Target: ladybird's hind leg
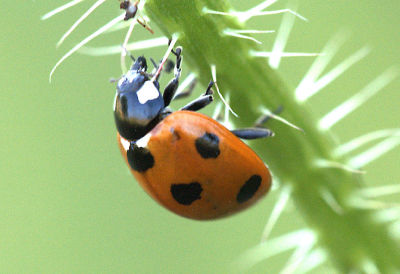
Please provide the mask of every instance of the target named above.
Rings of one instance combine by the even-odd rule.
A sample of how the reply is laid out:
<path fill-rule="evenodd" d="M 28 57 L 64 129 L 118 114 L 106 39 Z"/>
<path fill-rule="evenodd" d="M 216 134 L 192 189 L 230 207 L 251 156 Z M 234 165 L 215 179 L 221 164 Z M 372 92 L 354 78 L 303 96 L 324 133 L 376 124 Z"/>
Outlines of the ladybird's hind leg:
<path fill-rule="evenodd" d="M 174 55 L 175 54 L 176 58 L 176 62 L 174 70 L 174 77 L 167 85 L 164 90 L 163 95 L 164 103 L 165 107 L 169 106 L 172 100 L 179 85 L 179 80 L 181 73 L 181 63 L 182 59 L 181 52 L 182 54 L 182 49 L 183 48 L 179 47 L 174 51 L 172 51 Z"/>
<path fill-rule="evenodd" d="M 263 138 L 268 137 L 274 136 L 274 132 L 271 131 L 271 130 L 264 128 L 259 128 L 256 127 L 252 128 L 245 128 L 241 129 L 231 130 L 231 132 L 239 138 L 248 140 L 255 139 Z"/>
<path fill-rule="evenodd" d="M 246 140 L 255 139 L 269 137 L 270 137 L 274 136 L 274 132 L 262 126 L 272 117 L 272 115 L 281 113 L 284 107 L 280 106 L 277 109 L 270 114 L 263 115 L 258 118 L 252 128 L 248 128 L 233 130 L 231 132 L 241 139 L 248 139 Z"/>
<path fill-rule="evenodd" d="M 210 81 L 205 93 L 198 98 L 190 102 L 179 110 L 184 110 L 197 111 L 203 108 L 209 104 L 213 101 L 213 95 L 212 97 L 213 92 L 212 89 L 211 89 L 214 84 L 214 82 L 212 81 Z"/>

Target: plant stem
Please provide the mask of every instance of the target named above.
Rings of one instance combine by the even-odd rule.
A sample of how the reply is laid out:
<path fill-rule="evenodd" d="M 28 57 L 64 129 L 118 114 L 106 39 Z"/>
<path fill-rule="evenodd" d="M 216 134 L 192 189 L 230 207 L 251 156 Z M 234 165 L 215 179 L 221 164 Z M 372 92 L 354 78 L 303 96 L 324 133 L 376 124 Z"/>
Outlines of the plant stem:
<path fill-rule="evenodd" d="M 206 87 L 211 78 L 211 64 L 216 66 L 218 84 L 221 92 L 231 92 L 231 105 L 240 117 L 233 120 L 237 126 L 249 126 L 260 116 L 259 107 L 264 107 L 273 110 L 282 105 L 284 109 L 282 116 L 289 121 L 302 128 L 304 133 L 277 121 L 269 121 L 269 126 L 277 135 L 271 140 L 253 142 L 252 146 L 266 162 L 275 176 L 284 184 L 289 184 L 292 189 L 292 198 L 297 208 L 301 212 L 310 228 L 316 233 L 320 245 L 326 248 L 332 259 L 342 271 L 362 270 L 366 262 L 374 264 L 378 270 L 384 273 L 400 270 L 400 248 L 397 240 L 388 233 L 387 224 L 379 223 L 372 218 L 373 210 L 361 209 L 362 203 L 356 205 L 350 201 L 356 194 L 362 179 L 360 175 L 338 168 L 320 168 L 315 163 L 319 159 L 342 163 L 344 159 L 333 158 L 333 150 L 337 145 L 329 132 L 318 130 L 316 119 L 312 117 L 307 104 L 297 102 L 292 91 L 287 87 L 275 71 L 268 66 L 264 59 L 252 57 L 250 51 L 261 51 L 255 42 L 222 34 L 225 29 L 245 29 L 244 25 L 233 16 L 223 16 L 203 13 L 203 8 L 225 12 L 233 10 L 226 0 L 147 0 L 145 4 L 145 12 L 156 25 L 170 38 L 175 32 L 179 34 L 178 44 L 183 45 L 185 61 L 197 73 L 199 81 Z M 334 204 L 327 201 L 327 195 Z"/>

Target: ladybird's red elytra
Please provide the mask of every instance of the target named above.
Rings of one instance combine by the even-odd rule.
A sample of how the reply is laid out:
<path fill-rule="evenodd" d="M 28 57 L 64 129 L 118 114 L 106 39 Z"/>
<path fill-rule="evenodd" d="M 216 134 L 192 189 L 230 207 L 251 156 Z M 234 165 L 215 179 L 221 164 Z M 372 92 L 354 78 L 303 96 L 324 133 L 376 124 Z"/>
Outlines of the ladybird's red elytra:
<path fill-rule="evenodd" d="M 272 136 L 268 129 L 250 129 L 230 131 L 217 121 L 195 111 L 209 104 L 212 100 L 212 81 L 204 94 L 175 113 L 168 109 L 168 105 L 174 96 L 180 75 L 181 49 L 173 52 L 177 57 L 175 76 L 164 90 L 163 96 L 159 91 L 158 76 L 147 74 L 147 66 L 145 57 L 139 57 L 129 72 L 120 79 L 117 88 L 117 94 L 114 104 L 114 114 L 118 131 L 117 138 L 121 152 L 135 178 L 150 196 L 164 207 L 181 216 L 193 219 L 204 220 L 216 219 L 230 215 L 251 206 L 270 190 L 272 178 L 267 167 L 254 151 L 238 138 L 251 139 Z"/>
<path fill-rule="evenodd" d="M 145 170 L 132 167 L 128 145 L 129 141 L 118 135 L 121 152 L 130 166 L 132 173 L 146 191 L 159 203 L 174 212 L 182 216 L 195 219 L 213 219 L 226 216 L 248 207 L 269 191 L 271 184 L 271 175 L 262 160 L 251 149 L 232 133 L 218 122 L 202 114 L 190 111 L 177 111 L 168 116 L 144 137 L 149 139 L 145 147 L 139 148 L 146 151 L 143 155 L 150 153 L 154 159 Z M 201 149 L 195 144 L 200 140 L 205 140 Z M 146 158 L 146 156 L 141 156 L 137 158 Z M 210 138 L 204 136 L 215 136 Z"/>

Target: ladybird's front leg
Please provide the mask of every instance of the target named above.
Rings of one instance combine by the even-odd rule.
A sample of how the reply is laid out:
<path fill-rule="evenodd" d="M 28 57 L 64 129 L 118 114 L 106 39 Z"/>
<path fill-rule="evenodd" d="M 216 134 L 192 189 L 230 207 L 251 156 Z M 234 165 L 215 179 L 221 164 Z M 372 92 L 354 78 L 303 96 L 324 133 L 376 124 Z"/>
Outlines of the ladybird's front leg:
<path fill-rule="evenodd" d="M 181 73 L 181 63 L 182 59 L 181 52 L 182 54 L 182 49 L 183 48 L 179 47 L 173 52 L 176 56 L 176 62 L 174 70 L 174 77 L 168 84 L 165 88 L 163 94 L 164 103 L 165 107 L 169 106 L 174 96 L 179 84 L 179 80 Z"/>

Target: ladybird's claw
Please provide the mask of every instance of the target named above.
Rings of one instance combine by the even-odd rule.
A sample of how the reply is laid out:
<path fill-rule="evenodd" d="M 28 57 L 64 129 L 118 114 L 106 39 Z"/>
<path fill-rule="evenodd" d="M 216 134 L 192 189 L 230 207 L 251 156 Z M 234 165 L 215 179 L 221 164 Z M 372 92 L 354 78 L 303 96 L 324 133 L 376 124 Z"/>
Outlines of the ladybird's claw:
<path fill-rule="evenodd" d="M 208 85 L 208 86 L 204 95 L 211 95 L 213 94 L 213 90 L 211 88 L 213 87 L 214 83 L 214 82 L 215 81 L 211 80 Z"/>
<path fill-rule="evenodd" d="M 182 49 L 183 51 L 182 47 L 177 47 L 175 51 L 174 50 L 170 51 L 176 56 L 176 69 L 180 71 L 181 67 L 182 58 L 181 53 L 182 55 Z"/>
<path fill-rule="evenodd" d="M 184 49 L 180 46 L 179 46 L 174 50 L 176 51 L 172 50 L 171 52 L 176 56 L 179 57 L 181 54 L 183 50 Z"/>
<path fill-rule="evenodd" d="M 183 50 L 184 49 L 180 46 L 176 48 L 174 52 L 173 48 L 171 51 L 176 57 L 176 67 L 179 71 L 180 69 L 182 59 L 181 55 Z M 168 45 L 169 45 L 171 41 L 170 39 Z"/>

